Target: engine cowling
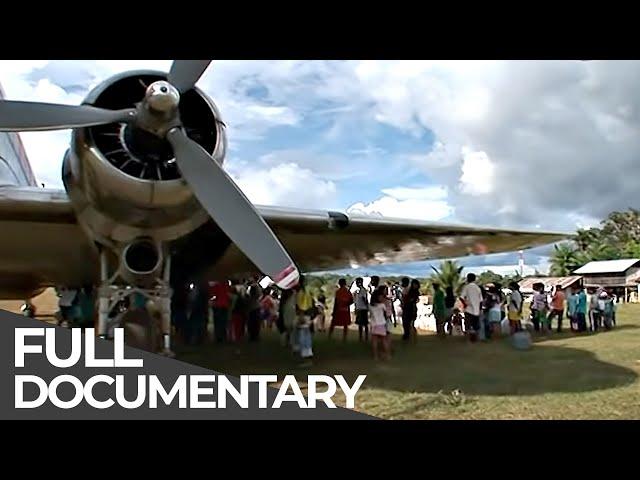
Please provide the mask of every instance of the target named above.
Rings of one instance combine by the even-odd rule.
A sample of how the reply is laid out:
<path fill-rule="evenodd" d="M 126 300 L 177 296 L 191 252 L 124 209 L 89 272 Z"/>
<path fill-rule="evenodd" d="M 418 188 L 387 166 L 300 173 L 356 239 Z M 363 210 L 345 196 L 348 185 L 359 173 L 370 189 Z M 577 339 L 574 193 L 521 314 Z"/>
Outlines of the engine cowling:
<path fill-rule="evenodd" d="M 127 243 L 141 237 L 151 237 L 158 241 L 171 241 L 188 234 L 206 222 L 208 217 L 181 176 L 173 157 L 173 150 L 166 140 L 130 125 L 111 124 L 73 130 L 71 145 L 63 163 L 63 180 L 80 222 L 97 237 L 120 243 Z M 183 127 L 190 138 L 202 146 L 219 165 L 223 163 L 226 151 L 226 136 L 219 112 L 213 101 L 197 87 L 182 95 L 179 110 Z M 155 81 L 166 80 L 166 73 L 150 71 L 134 71 L 112 77 L 91 91 L 83 103 L 109 109 L 132 108 L 144 98 L 146 88 Z"/>

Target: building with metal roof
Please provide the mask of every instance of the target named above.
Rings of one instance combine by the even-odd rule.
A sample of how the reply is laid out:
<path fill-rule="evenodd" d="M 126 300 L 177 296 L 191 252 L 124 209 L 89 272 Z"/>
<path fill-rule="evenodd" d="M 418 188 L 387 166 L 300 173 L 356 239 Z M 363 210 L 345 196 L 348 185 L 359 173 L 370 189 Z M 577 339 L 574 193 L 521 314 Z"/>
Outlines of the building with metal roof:
<path fill-rule="evenodd" d="M 545 291 L 549 291 L 559 285 L 560 285 L 562 290 L 565 291 L 576 286 L 582 285 L 582 276 L 576 275 L 572 276 L 562 277 L 529 277 L 519 282 L 520 290 L 523 295 L 529 295 L 533 294 L 533 285 L 536 283 L 542 283 L 545 287 Z"/>
<path fill-rule="evenodd" d="M 579 275 L 589 275 L 612 274 L 618 274 L 623 273 L 640 263 L 640 259 L 636 258 L 631 259 L 608 260 L 604 261 L 594 261 L 590 262 L 576 270 L 572 273 Z"/>
<path fill-rule="evenodd" d="M 572 273 L 583 276 L 584 287 L 591 288 L 603 287 L 611 290 L 618 296 L 626 300 L 629 298 L 629 289 L 637 290 L 638 285 L 638 281 L 640 277 L 640 259 L 637 258 L 625 259 L 590 262 Z"/>

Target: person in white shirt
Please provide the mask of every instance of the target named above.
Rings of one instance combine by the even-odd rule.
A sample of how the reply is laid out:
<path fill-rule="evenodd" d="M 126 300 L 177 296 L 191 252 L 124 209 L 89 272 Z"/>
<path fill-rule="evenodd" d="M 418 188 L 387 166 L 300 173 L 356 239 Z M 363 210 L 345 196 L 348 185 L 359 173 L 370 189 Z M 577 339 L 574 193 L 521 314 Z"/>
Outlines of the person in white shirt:
<path fill-rule="evenodd" d="M 476 278 L 475 274 L 469 273 L 467 276 L 467 282 L 461 291 L 460 298 L 464 306 L 465 322 L 466 329 L 469 334 L 469 338 L 473 342 L 477 341 L 478 332 L 480 328 L 480 316 L 482 300 L 483 300 L 481 289 L 475 282 Z"/>
<path fill-rule="evenodd" d="M 376 361 L 379 357 L 378 350 L 382 350 L 383 359 L 388 360 L 390 356 L 387 339 L 390 334 L 387 328 L 388 319 L 387 314 L 387 309 L 385 303 L 385 287 L 380 287 L 371 294 L 371 302 L 369 309 L 371 316 L 371 331 L 373 355 Z"/>
<path fill-rule="evenodd" d="M 359 340 L 362 341 L 364 332 L 364 340 L 368 342 L 369 328 L 369 298 L 367 289 L 363 285 L 363 279 L 359 276 L 355 281 L 357 289 L 354 295 L 354 301 L 356 318 L 355 322 L 358 326 L 359 334 Z"/>

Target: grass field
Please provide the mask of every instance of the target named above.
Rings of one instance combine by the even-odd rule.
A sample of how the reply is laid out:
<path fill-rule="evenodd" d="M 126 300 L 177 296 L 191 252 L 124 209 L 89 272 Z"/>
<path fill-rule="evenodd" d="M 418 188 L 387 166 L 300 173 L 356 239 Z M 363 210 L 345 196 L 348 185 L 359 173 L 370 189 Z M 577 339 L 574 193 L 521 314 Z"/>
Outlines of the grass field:
<path fill-rule="evenodd" d="M 390 362 L 375 363 L 371 357 L 369 345 L 357 343 L 357 332 L 351 331 L 349 341 L 343 345 L 339 333 L 332 341 L 328 341 L 325 334 L 316 334 L 314 341 L 315 365 L 309 369 L 301 369 L 289 351 L 280 346 L 276 333 L 263 332 L 261 343 L 236 346 L 207 345 L 195 348 L 178 348 L 178 359 L 232 375 L 247 374 L 295 374 L 301 382 L 310 374 L 344 375 L 351 382 L 360 374 L 366 374 L 367 378 L 356 398 L 356 410 L 387 419 L 640 419 L 640 304 L 630 304 L 619 307 L 617 328 L 609 332 L 577 335 L 566 333 L 536 338 L 534 347 L 528 352 L 515 351 L 505 339 L 481 344 L 469 344 L 461 338 L 440 339 L 430 334 L 420 335 L 417 344 L 403 345 L 398 334 L 394 336 L 394 356 Z M 38 312 L 46 318 L 55 311 L 55 296 L 48 292 L 35 299 Z M 0 308 L 18 312 L 22 302 L 0 302 Z"/>
<path fill-rule="evenodd" d="M 367 378 L 356 398 L 356 409 L 375 416 L 390 419 L 640 419 L 640 304 L 622 305 L 618 311 L 618 326 L 614 331 L 579 335 L 565 333 L 536 338 L 534 346 L 529 352 L 515 351 L 505 339 L 479 344 L 469 344 L 459 337 L 452 337 L 442 340 L 432 335 L 420 335 L 417 344 L 403 345 L 398 335 L 394 335 L 394 355 L 391 361 L 375 363 L 371 357 L 369 345 L 357 343 L 357 332 L 350 332 L 351 338 L 344 345 L 339 335 L 329 342 L 325 334 L 316 334 L 314 341 L 315 365 L 307 370 L 297 367 L 298 361 L 280 345 L 274 333 L 266 333 L 259 344 L 235 346 L 208 345 L 196 348 L 183 348 L 178 352 L 181 360 L 228 374 L 295 374 L 302 382 L 308 374 L 344 375 L 351 382 L 360 374 L 366 374 Z"/>

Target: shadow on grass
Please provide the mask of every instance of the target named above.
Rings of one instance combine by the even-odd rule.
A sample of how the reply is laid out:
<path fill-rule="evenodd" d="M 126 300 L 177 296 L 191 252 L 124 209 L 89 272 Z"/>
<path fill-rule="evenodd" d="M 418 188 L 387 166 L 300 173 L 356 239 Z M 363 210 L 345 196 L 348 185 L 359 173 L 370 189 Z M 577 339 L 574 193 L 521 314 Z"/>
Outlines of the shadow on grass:
<path fill-rule="evenodd" d="M 263 332 L 260 342 L 255 344 L 227 345 L 208 344 L 198 347 L 178 347 L 179 359 L 229 375 L 252 374 L 276 374 L 280 377 L 292 373 L 302 382 L 310 374 L 342 375 L 351 382 L 359 375 L 367 374 L 363 389 L 377 389 L 410 393 L 434 393 L 460 390 L 467 395 L 529 395 L 551 393 L 579 393 L 625 386 L 634 382 L 638 375 L 630 369 L 601 361 L 590 351 L 563 346 L 545 345 L 545 339 L 538 338 L 533 348 L 524 352 L 513 349 L 506 338 L 484 343 L 470 344 L 460 337 L 437 338 L 433 335 L 421 335 L 416 343 L 405 344 L 397 334 L 393 336 L 393 358 L 388 362 L 373 362 L 370 345 L 358 342 L 352 331 L 347 342 L 343 343 L 339 335 L 328 341 L 326 333 L 316 333 L 314 340 L 314 365 L 304 370 L 298 367 L 299 360 L 280 345 L 278 336 L 273 332 Z M 551 335 L 547 340 L 570 338 L 576 334 L 564 333 Z M 639 327 L 626 325 L 616 328 L 620 330 Z"/>
<path fill-rule="evenodd" d="M 640 329 L 640 326 L 631 324 L 625 324 L 613 328 L 609 330 L 602 328 L 596 332 L 591 331 L 578 333 L 565 329 L 561 333 L 557 333 L 554 329 L 552 333 L 545 336 L 539 333 L 534 333 L 533 341 L 536 343 L 541 343 L 549 340 L 568 339 L 578 337 L 591 337 L 604 334 L 613 333 L 617 331 L 632 330 Z"/>

